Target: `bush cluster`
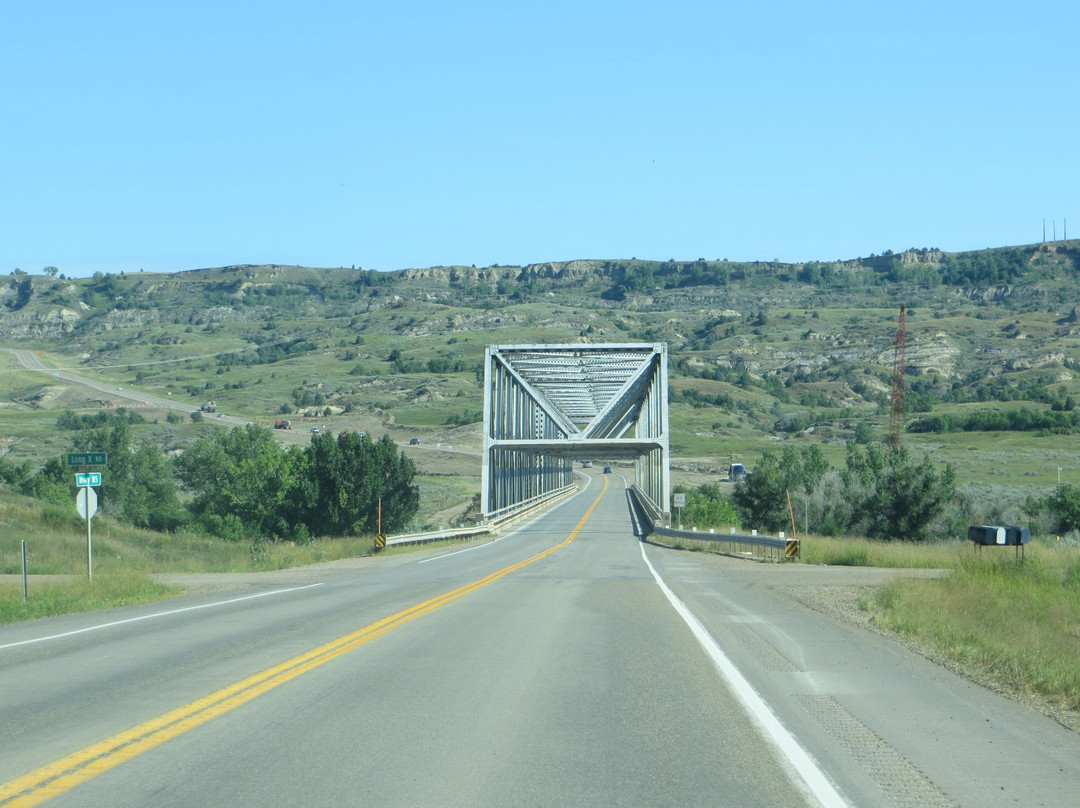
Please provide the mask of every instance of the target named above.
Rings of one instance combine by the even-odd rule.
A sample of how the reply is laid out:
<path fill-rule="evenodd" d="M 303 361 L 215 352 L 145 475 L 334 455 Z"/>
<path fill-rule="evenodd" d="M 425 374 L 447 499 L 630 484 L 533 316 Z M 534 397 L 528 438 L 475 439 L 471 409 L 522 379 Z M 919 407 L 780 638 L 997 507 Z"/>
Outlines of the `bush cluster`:
<path fill-rule="evenodd" d="M 924 541 L 940 535 L 953 535 L 958 528 L 953 522 L 966 520 L 952 505 L 959 503 L 954 470 L 948 464 L 939 472 L 926 455 L 917 463 L 903 446 L 890 451 L 849 442 L 844 469 L 833 470 L 816 443 L 799 448 L 787 446 L 780 456 L 766 452 L 747 480 L 736 483 L 733 500 L 742 524 L 773 532 L 790 527 L 792 519 L 806 531 L 830 536 L 857 535 L 886 540 Z"/>
<path fill-rule="evenodd" d="M 401 531 L 419 509 L 419 488 L 414 484 L 415 464 L 386 436 L 374 443 L 369 436 L 352 433 L 315 435 L 308 447 L 281 447 L 268 428 L 251 424 L 201 438 L 173 460 L 167 460 L 160 447 L 149 444 L 133 447 L 128 420 L 118 417 L 99 427 L 84 427 L 77 434 L 73 451 L 105 451 L 109 458 L 98 500 L 102 512 L 124 523 L 168 532 L 190 523 L 226 540 L 284 538 L 303 541 L 322 536 Z M 56 503 L 70 503 L 74 497 L 73 472 L 60 458 L 53 458 L 37 471 L 0 459 L 0 484 L 30 496 Z"/>

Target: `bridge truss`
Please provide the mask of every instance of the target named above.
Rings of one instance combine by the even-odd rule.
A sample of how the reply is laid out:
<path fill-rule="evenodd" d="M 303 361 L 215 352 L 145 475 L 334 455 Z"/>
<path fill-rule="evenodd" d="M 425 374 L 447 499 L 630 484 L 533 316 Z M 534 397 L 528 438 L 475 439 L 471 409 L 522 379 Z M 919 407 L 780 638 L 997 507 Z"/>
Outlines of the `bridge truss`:
<path fill-rule="evenodd" d="M 664 515 L 670 513 L 670 486 L 667 346 L 660 344 L 634 344 L 501 345 L 487 348 L 485 362 L 484 431 L 481 507 L 487 517 L 502 515 L 571 484 L 574 461 L 590 461 L 600 464 L 622 460 L 634 460 L 634 481 Z"/>

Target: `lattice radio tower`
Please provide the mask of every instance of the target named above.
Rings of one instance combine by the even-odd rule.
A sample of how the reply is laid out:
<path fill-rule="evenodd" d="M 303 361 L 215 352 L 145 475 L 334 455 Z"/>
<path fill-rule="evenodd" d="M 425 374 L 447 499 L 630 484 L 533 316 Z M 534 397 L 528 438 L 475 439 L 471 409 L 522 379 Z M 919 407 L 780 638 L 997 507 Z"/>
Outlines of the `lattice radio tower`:
<path fill-rule="evenodd" d="M 888 443 L 889 450 L 893 450 L 899 447 L 902 418 L 902 404 L 904 385 L 905 351 L 906 339 L 905 304 L 901 304 L 898 325 L 895 340 L 891 398 L 890 427 Z"/>

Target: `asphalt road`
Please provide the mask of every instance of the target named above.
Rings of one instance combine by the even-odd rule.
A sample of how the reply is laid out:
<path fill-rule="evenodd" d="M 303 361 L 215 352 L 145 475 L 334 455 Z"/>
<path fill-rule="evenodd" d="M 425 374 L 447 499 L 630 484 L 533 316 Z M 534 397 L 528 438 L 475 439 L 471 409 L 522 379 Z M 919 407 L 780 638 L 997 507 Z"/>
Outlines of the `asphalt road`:
<path fill-rule="evenodd" d="M 1050 720 L 958 678 L 885 638 L 807 609 L 781 594 L 792 575 L 813 575 L 813 569 L 714 559 L 643 545 L 634 538 L 620 476 L 596 474 L 581 495 L 505 539 L 456 551 L 434 551 L 284 572 L 166 603 L 0 627 L 0 805 L 76 806 L 552 806 L 1025 806 L 1074 804 L 1080 777 L 1080 737 Z"/>
<path fill-rule="evenodd" d="M 195 408 L 189 403 L 175 401 L 166 397 L 155 396 L 139 391 L 128 389 L 104 379 L 96 379 L 90 376 L 73 373 L 69 371 L 50 368 L 44 364 L 34 351 L 22 349 L 0 349 L 12 353 L 23 368 L 50 376 L 56 379 L 87 387 L 106 394 L 111 398 L 129 402 L 134 406 L 147 406 L 189 414 Z M 213 418 L 230 425 L 245 425 L 249 419 L 219 413 L 217 414 L 206 414 L 206 418 Z"/>

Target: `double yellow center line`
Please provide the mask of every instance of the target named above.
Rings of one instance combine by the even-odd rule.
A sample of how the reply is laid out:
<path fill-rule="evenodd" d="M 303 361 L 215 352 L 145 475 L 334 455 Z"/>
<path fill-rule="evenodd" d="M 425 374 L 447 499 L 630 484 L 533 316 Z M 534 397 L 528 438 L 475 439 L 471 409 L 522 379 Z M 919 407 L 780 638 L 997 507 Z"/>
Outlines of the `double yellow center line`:
<path fill-rule="evenodd" d="M 409 608 L 254 675 L 200 699 L 78 751 L 0 786 L 0 807 L 5 808 L 29 808 L 40 804 L 163 743 L 230 711 L 281 685 L 350 651 L 408 622 L 548 556 L 574 541 L 608 489 L 605 477 L 603 490 L 565 540 L 527 559 L 499 570 L 481 579 Z"/>

